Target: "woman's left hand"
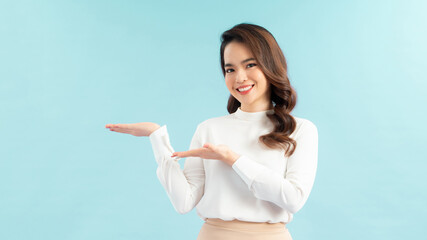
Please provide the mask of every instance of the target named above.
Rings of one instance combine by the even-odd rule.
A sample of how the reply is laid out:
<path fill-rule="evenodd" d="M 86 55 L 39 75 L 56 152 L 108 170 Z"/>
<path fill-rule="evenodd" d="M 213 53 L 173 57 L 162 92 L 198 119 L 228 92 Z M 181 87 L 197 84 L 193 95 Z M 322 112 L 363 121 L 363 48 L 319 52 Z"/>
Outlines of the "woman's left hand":
<path fill-rule="evenodd" d="M 220 160 L 230 165 L 231 166 L 240 156 L 232 151 L 227 145 L 214 145 L 209 143 L 205 143 L 202 148 L 194 149 L 186 151 L 180 152 L 174 152 L 172 156 L 170 157 L 177 157 L 181 158 L 186 157 L 199 157 L 205 159 L 211 159 Z"/>

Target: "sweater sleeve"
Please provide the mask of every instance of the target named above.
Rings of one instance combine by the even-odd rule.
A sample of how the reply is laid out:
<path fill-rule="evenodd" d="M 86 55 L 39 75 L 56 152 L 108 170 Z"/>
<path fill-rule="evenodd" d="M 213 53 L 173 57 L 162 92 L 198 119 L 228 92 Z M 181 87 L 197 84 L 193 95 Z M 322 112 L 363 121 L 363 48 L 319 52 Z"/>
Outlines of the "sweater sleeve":
<path fill-rule="evenodd" d="M 317 168 L 318 150 L 318 134 L 317 127 L 311 121 L 305 120 L 301 126 L 300 130 L 296 137 L 297 146 L 293 154 L 288 159 L 286 172 L 281 174 L 255 161 L 242 154 L 232 166 L 236 173 L 240 176 L 257 198 L 271 202 L 287 210 L 293 214 L 300 210 L 307 200 L 313 186 Z"/>
<path fill-rule="evenodd" d="M 163 126 L 151 133 L 149 137 L 157 164 L 158 164 L 157 175 L 160 182 L 165 189 L 168 196 L 176 211 L 181 214 L 184 214 L 192 210 L 200 200 L 204 192 L 205 174 L 204 170 L 203 159 L 196 157 L 187 157 L 182 170 L 178 162 L 179 157 L 171 157 L 172 153 L 175 152 L 170 143 L 166 125 Z M 198 125 L 196 131 L 191 140 L 190 149 L 198 148 L 202 147 L 199 134 L 199 127 Z"/>

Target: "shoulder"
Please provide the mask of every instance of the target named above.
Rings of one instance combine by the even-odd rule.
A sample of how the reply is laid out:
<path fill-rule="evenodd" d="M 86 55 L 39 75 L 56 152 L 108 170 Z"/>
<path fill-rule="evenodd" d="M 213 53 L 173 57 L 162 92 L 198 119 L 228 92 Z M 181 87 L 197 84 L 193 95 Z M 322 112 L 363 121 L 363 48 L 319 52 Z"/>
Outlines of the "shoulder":
<path fill-rule="evenodd" d="M 302 126 L 306 127 L 317 128 L 315 124 L 312 121 L 305 118 L 304 118 L 294 116 L 292 117 L 296 120 L 297 124 L 298 127 L 298 125 L 302 127 Z"/>
<path fill-rule="evenodd" d="M 303 133 L 307 134 L 311 134 L 316 135 L 318 134 L 317 126 L 311 121 L 305 118 L 304 118 L 293 116 L 296 121 L 297 125 L 295 131 L 291 134 L 295 137 Z"/>

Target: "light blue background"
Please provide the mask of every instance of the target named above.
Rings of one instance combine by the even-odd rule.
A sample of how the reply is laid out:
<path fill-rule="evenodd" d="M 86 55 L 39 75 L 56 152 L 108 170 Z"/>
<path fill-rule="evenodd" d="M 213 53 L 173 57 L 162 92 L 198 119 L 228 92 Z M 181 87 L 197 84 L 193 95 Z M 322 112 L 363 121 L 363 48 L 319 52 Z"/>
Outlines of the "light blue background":
<path fill-rule="evenodd" d="M 246 22 L 262 25 L 274 34 L 288 61 L 290 79 L 299 96 L 294 115 L 309 119 L 317 125 L 319 133 L 319 162 L 315 185 L 307 203 L 288 226 L 294 239 L 423 239 L 427 233 L 425 226 L 427 188 L 425 177 L 427 165 L 426 136 L 427 70 L 427 1 L 268 1 L 130 1 L 19 1 L 0 1 L 0 239 L 62 239 L 195 239 L 203 223 L 194 210 L 187 215 L 179 215 L 174 209 L 156 176 L 156 165 L 149 140 L 109 131 L 103 127 L 108 123 L 154 122 L 167 126 L 175 151 L 187 150 L 197 124 L 206 119 L 227 114 L 226 105 L 229 93 L 224 83 L 219 64 L 220 33 L 239 23 Z"/>

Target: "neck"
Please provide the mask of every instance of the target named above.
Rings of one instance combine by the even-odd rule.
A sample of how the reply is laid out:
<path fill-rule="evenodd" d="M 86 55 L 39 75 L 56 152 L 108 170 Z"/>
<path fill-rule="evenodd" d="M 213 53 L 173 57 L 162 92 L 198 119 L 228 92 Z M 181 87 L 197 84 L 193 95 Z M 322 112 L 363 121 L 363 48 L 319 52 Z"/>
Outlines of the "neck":
<path fill-rule="evenodd" d="M 255 112 L 266 111 L 274 108 L 273 104 L 270 101 L 269 103 L 254 105 L 250 106 L 246 105 L 241 105 L 240 108 L 242 111 L 247 112 Z"/>
<path fill-rule="evenodd" d="M 240 107 L 232 114 L 236 117 L 243 120 L 252 121 L 264 121 L 268 119 L 268 118 L 267 114 L 271 114 L 274 113 L 274 110 L 272 109 L 265 110 L 253 112 L 249 112 L 243 111 Z"/>

